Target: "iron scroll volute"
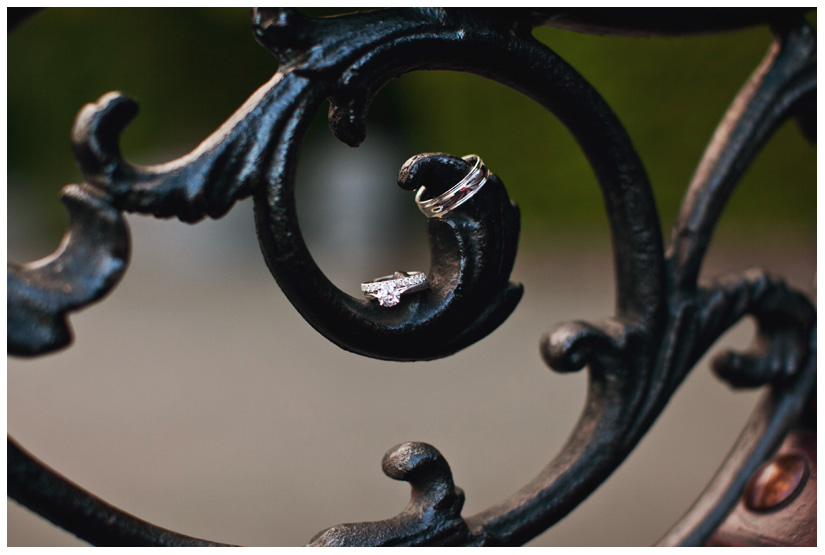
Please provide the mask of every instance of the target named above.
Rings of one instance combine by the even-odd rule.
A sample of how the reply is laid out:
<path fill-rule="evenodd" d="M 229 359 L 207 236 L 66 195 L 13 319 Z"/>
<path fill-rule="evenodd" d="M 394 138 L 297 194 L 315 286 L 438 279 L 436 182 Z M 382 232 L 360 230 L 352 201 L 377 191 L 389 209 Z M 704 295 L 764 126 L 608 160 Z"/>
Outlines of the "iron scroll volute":
<path fill-rule="evenodd" d="M 109 199 L 98 190 L 84 185 L 67 185 L 61 192 L 61 199 L 69 210 L 70 224 L 57 250 L 46 258 L 26 264 L 8 263 L 7 294 L 8 354 L 18 356 L 36 356 L 66 347 L 71 341 L 72 334 L 67 315 L 97 301 L 109 293 L 119 282 L 126 270 L 130 255 L 129 230 L 123 215 L 109 204 Z"/>
<path fill-rule="evenodd" d="M 660 228 L 646 174 L 623 128 L 599 95 L 564 62 L 521 31 L 524 22 L 512 19 L 513 35 L 489 32 L 503 24 L 500 20 L 487 20 L 484 10 L 389 10 L 354 14 L 328 19 L 310 19 L 291 11 L 255 9 L 252 14 L 258 40 L 288 64 L 284 70 L 326 81 L 328 89 L 315 94 L 330 97 L 330 124 L 336 136 L 353 145 L 365 138 L 364 118 L 372 98 L 389 80 L 414 70 L 443 69 L 476 73 L 522 92 L 560 116 L 580 142 L 601 183 L 612 224 L 618 279 L 620 318 L 648 326 L 661 317 L 663 260 Z M 262 248 L 270 270 L 290 300 L 313 326 L 340 347 L 373 357 L 400 360 L 419 360 L 447 356 L 489 333 L 511 312 L 521 289 L 506 282 L 514 258 L 517 227 L 510 201 L 503 194 L 491 203 L 499 184 L 497 179 L 457 213 L 472 220 L 457 226 L 459 216 L 443 219 L 453 229 L 451 238 L 440 221 L 429 228 L 435 285 L 430 294 L 419 294 L 392 313 L 343 294 L 317 268 L 302 240 L 294 208 L 294 179 L 298 145 L 305 127 L 303 115 L 296 111 L 288 128 L 297 130 L 267 172 L 269 181 L 255 193 L 256 221 Z M 491 221 L 505 230 L 500 247 L 490 242 Z M 483 268 L 485 273 L 471 277 L 474 267 Z"/>
<path fill-rule="evenodd" d="M 443 218 L 429 220 L 428 233 L 431 255 L 428 290 L 401 297 L 399 306 L 384 308 L 374 301 L 353 298 L 337 289 L 316 266 L 300 236 L 293 202 L 286 206 L 283 200 L 293 192 L 285 193 L 278 184 L 278 192 L 256 195 L 256 219 L 263 252 L 269 267 L 282 289 L 302 315 L 322 334 L 342 348 L 375 358 L 394 360 L 424 360 L 447 356 L 471 344 L 492 331 L 512 312 L 521 297 L 522 287 L 507 281 L 515 259 L 519 227 L 519 214 L 497 176 L 492 174 L 483 188 L 473 199 Z M 399 186 L 408 189 L 415 187 L 425 178 L 429 188 L 446 187 L 458 180 L 470 168 L 464 160 L 444 153 L 413 156 L 399 173 Z M 267 198 L 276 200 L 262 208 Z"/>
<path fill-rule="evenodd" d="M 399 305 L 388 309 L 373 302 L 349 296 L 333 285 L 315 263 L 302 238 L 295 207 L 294 176 L 307 114 L 295 112 L 288 127 L 297 131 L 267 173 L 268 180 L 254 193 L 256 224 L 266 263 L 286 296 L 310 324 L 339 347 L 370 357 L 398 361 L 435 359 L 455 353 L 490 333 L 508 317 L 522 296 L 522 286 L 507 281 L 515 260 L 519 230 L 519 212 L 494 173 L 477 196 L 445 217 L 429 221 L 428 234 L 431 254 L 430 287 L 425 291 L 403 297 Z M 435 33 L 444 20 L 440 10 L 405 11 L 388 9 L 379 20 L 369 12 L 325 20 L 311 19 L 289 10 L 254 9 L 252 14 L 257 39 L 287 65 L 281 70 L 311 76 L 323 85 L 312 91 L 315 98 L 330 97 L 330 125 L 337 137 L 354 146 L 364 139 L 366 130 L 363 120 L 372 97 L 390 76 L 404 71 L 383 66 L 384 53 L 396 51 L 404 42 Z M 470 170 L 466 162 L 454 156 L 436 154 L 415 156 L 400 170 L 398 186 L 409 191 L 427 182 L 429 189 L 448 188 Z M 346 36 L 330 33 L 330 26 L 345 30 Z M 366 28 L 374 30 L 372 34 L 362 32 Z"/>
<path fill-rule="evenodd" d="M 370 48 L 351 48 L 360 55 L 352 58 L 331 92 L 331 126 L 338 137 L 355 144 L 364 137 L 363 117 L 373 97 L 388 80 L 414 70 L 443 69 L 475 73 L 523 93 L 559 117 L 577 139 L 593 169 L 603 193 L 612 234 L 617 281 L 617 317 L 599 324 L 569 324 L 558 327 L 543 343 L 543 353 L 550 366 L 562 370 L 590 369 L 591 385 L 585 411 L 563 452 L 534 480 L 512 498 L 467 520 L 470 531 L 467 542 L 488 545 L 522 544 L 570 511 L 619 464 L 632 444 L 631 431 L 647 399 L 635 392 L 650 389 L 652 365 L 658 351 L 665 318 L 665 279 L 662 234 L 646 172 L 622 125 L 604 100 L 580 75 L 548 48 L 529 37 L 529 28 L 520 20 L 503 21 L 482 10 L 425 10 L 404 12 L 411 22 L 403 33 L 393 26 L 394 17 L 401 19 L 401 11 L 388 10 L 380 15 L 387 26 Z M 343 296 L 314 300 L 306 293 L 290 295 L 301 290 L 304 278 L 316 270 L 300 266 L 310 260 L 294 226 L 291 180 L 295 157 L 286 152 L 282 159 L 285 168 L 272 174 L 277 178 L 256 196 L 256 222 L 270 269 L 288 296 L 314 305 L 301 312 L 318 328 L 326 323 L 311 320 L 334 302 L 347 303 Z M 297 20 L 296 44 L 313 34 L 312 27 L 339 25 L 349 18 L 351 34 L 371 23 L 369 12 L 325 21 Z M 350 544 L 358 544 L 362 529 L 374 529 L 380 523 L 362 523 L 341 529 L 335 534 L 351 533 Z M 287 34 L 290 19 L 270 14 L 263 19 Z M 333 316 L 343 322 L 360 310 L 346 305 Z M 385 537 L 403 537 L 403 530 L 392 530 L 391 519 L 384 522 Z M 454 247 L 437 253 L 449 260 L 462 252 Z M 431 240 L 444 229 L 432 224 L 429 230 Z M 303 59 L 293 48 L 284 55 L 291 60 Z M 324 33 L 316 31 L 322 47 L 307 56 L 316 56 L 323 47 Z M 276 53 L 284 50 L 283 41 L 272 42 Z M 433 18 L 433 25 L 419 24 L 419 18 Z M 285 242 L 294 242 L 295 248 L 283 249 Z M 481 206 L 468 201 L 467 211 Z M 497 32 L 509 24 L 509 33 Z M 349 37 L 357 45 L 360 35 Z M 433 315 L 434 326 L 442 315 Z M 452 160 L 442 157 L 445 166 Z M 278 36 L 274 28 L 268 36 Z"/>
<path fill-rule="evenodd" d="M 121 159 L 117 137 L 137 111 L 134 101 L 114 92 L 81 110 L 72 133 L 75 150 L 85 181 L 111 195 L 116 208 L 192 222 L 225 214 L 238 199 L 254 195 L 256 224 L 264 257 L 278 284 L 305 319 L 330 340 L 345 349 L 376 358 L 394 360 L 424 360 L 447 356 L 473 343 L 497 327 L 514 308 L 521 294 L 520 287 L 507 281 L 515 255 L 518 232 L 517 213 L 495 176 L 479 195 L 443 220 L 452 230 L 451 238 L 441 223 L 429 226 L 434 259 L 434 287 L 388 312 L 338 290 L 317 267 L 303 240 L 295 209 L 294 181 L 301 142 L 312 118 L 325 98 L 330 98 L 330 124 L 336 136 L 355 146 L 365 135 L 364 116 L 374 95 L 391 79 L 418 69 L 445 69 L 474 73 L 520 91 L 557 115 L 579 141 L 601 185 L 611 225 L 617 274 L 618 320 L 655 331 L 662 317 L 663 259 L 660 227 L 646 173 L 622 126 L 598 93 L 559 57 L 529 36 L 528 12 L 426 9 L 389 9 L 321 19 L 308 18 L 290 9 L 255 9 L 252 16 L 256 38 L 281 60 L 279 71 L 222 126 L 191 153 L 163 165 L 140 167 Z M 475 225 L 456 225 L 461 218 L 470 218 Z"/>

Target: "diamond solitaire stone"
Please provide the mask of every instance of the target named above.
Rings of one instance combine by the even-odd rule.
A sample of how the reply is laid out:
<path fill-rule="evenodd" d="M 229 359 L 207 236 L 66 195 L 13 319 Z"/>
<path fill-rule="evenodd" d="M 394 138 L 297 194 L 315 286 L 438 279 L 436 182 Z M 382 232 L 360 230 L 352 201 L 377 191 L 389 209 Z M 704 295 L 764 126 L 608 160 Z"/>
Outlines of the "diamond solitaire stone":
<path fill-rule="evenodd" d="M 397 305 L 400 301 L 400 297 L 401 291 L 397 290 L 394 283 L 382 284 L 381 289 L 372 294 L 379 302 L 380 306 L 389 307 Z"/>
<path fill-rule="evenodd" d="M 422 272 L 394 272 L 393 275 L 381 277 L 369 282 L 361 284 L 361 289 L 367 298 L 378 300 L 380 306 L 385 307 L 392 307 L 398 305 L 402 294 L 415 292 L 428 287 L 426 275 Z"/>

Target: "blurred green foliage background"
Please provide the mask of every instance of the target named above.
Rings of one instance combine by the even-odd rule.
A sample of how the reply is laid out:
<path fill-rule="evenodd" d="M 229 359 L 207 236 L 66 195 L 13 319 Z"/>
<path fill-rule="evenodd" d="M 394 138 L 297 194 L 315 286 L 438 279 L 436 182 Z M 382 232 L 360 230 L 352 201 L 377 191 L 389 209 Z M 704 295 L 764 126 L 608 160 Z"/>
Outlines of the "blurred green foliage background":
<path fill-rule="evenodd" d="M 8 35 L 8 196 L 22 195 L 34 204 L 50 235 L 60 238 L 66 219 L 57 197 L 60 187 L 80 178 L 72 157 L 69 136 L 73 118 L 81 106 L 112 90 L 121 90 L 139 101 L 141 111 L 122 137 L 124 156 L 137 163 L 163 162 L 188 151 L 214 130 L 277 70 L 277 60 L 254 41 L 246 8 L 163 9 L 124 9 L 56 8 L 40 13 Z M 551 114 L 509 89 L 475 76 L 441 71 L 412 73 L 390 83 L 375 99 L 367 125 L 379 125 L 394 129 L 409 148 L 409 155 L 421 152 L 479 153 L 504 182 L 521 209 L 527 246 L 555 238 L 567 242 L 607 233 L 607 223 L 598 186 L 577 145 Z M 725 34 L 671 39 L 601 37 L 548 28 L 537 28 L 535 36 L 566 59 L 598 89 L 622 120 L 650 174 L 666 238 L 689 179 L 727 106 L 769 48 L 771 32 L 763 27 Z M 792 121 L 781 129 L 748 172 L 733 197 L 720 225 L 721 238 L 763 242 L 793 241 L 814 245 L 816 224 L 815 147 L 804 140 Z M 329 133 L 321 110 L 311 133 Z M 312 9 L 313 16 L 331 11 Z"/>

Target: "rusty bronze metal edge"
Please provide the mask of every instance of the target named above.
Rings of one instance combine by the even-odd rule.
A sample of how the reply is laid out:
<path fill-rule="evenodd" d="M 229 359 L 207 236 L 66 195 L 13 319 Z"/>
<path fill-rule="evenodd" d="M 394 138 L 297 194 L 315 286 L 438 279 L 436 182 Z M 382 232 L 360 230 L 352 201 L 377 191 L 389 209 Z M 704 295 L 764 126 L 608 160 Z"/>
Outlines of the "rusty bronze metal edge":
<path fill-rule="evenodd" d="M 805 368 L 791 383 L 781 387 L 772 387 L 763 395 L 728 456 L 704 491 L 682 518 L 657 542 L 657 546 L 702 546 L 734 507 L 741 497 L 748 480 L 758 467 L 772 455 L 782 442 L 787 432 L 799 421 L 811 392 L 816 390 L 816 330 L 813 330 L 810 343 L 811 356 Z"/>

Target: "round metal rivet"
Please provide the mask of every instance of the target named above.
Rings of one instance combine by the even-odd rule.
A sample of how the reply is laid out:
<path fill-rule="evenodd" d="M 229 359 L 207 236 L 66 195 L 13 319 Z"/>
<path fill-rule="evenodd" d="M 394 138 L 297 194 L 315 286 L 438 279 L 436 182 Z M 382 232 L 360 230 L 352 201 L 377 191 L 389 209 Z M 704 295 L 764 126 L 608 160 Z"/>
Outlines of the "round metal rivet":
<path fill-rule="evenodd" d="M 773 509 L 778 507 L 790 499 L 805 483 L 809 472 L 807 463 L 804 457 L 798 454 L 787 454 L 775 458 L 761 466 L 750 479 L 746 485 L 744 497 L 745 504 L 750 510 L 759 512 Z"/>

